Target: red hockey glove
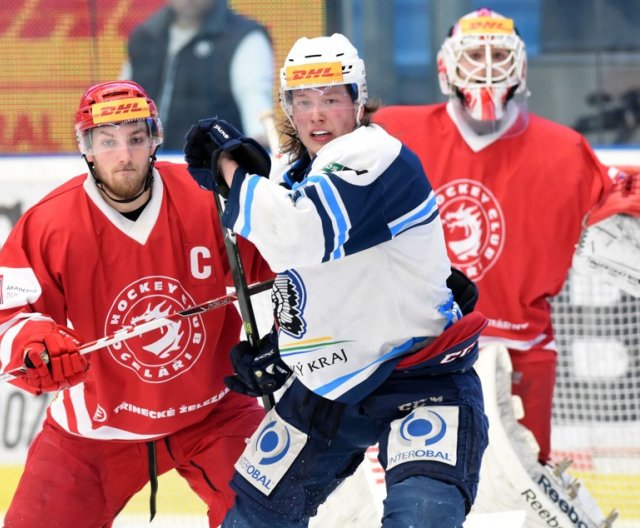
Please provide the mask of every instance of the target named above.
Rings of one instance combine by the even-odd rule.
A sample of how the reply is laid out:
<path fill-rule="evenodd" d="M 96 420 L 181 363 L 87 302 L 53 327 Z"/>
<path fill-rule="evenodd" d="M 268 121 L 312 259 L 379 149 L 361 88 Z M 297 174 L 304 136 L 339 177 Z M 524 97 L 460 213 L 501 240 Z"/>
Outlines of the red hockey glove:
<path fill-rule="evenodd" d="M 85 380 L 89 362 L 79 352 L 78 346 L 83 342 L 70 329 L 63 326 L 56 325 L 53 331 L 27 343 L 25 347 L 25 365 L 27 369 L 22 379 L 29 385 L 35 388 L 38 393 L 56 391 L 79 383 Z"/>

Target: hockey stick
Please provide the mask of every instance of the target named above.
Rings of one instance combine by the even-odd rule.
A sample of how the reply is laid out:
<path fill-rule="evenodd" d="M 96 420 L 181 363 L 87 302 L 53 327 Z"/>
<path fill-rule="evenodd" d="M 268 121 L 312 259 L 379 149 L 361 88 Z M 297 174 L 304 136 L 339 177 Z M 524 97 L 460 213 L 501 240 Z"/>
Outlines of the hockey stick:
<path fill-rule="evenodd" d="M 213 191 L 214 197 L 222 231 L 227 255 L 236 291 L 238 304 L 247 340 L 252 347 L 257 350 L 259 345 L 259 338 L 257 325 L 244 270 L 238 249 L 235 234 L 232 230 L 225 227 L 222 223 L 223 208 L 222 199 L 218 193 Z M 264 407 L 268 412 L 276 403 L 272 394 L 266 394 L 261 397 Z M 215 178 L 217 173 L 217 166 L 211 166 Z"/>
<path fill-rule="evenodd" d="M 259 118 L 265 130 L 272 157 L 277 160 L 283 155 L 280 152 L 280 138 L 277 130 L 274 113 L 272 109 L 266 109 L 261 112 Z"/>
<path fill-rule="evenodd" d="M 232 292 L 224 296 L 213 299 L 178 312 L 175 312 L 164 317 L 160 317 L 138 325 L 128 325 L 114 333 L 83 345 L 79 350 L 82 355 L 90 353 L 94 351 L 134 337 L 142 335 L 149 332 L 163 327 L 170 323 L 177 318 L 185 318 L 225 306 L 240 299 L 237 292 Z M 247 286 L 245 295 L 251 295 L 269 290 L 273 284 L 273 279 Z M 0 381 L 9 381 L 25 373 L 26 368 L 18 368 L 0 375 Z"/>

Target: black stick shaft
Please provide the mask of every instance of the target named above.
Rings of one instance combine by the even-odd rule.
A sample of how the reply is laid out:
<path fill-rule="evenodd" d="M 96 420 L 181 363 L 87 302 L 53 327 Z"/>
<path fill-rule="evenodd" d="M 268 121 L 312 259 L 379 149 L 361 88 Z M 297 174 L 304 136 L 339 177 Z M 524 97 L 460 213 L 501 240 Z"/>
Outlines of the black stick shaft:
<path fill-rule="evenodd" d="M 257 351 L 259 342 L 258 330 L 254 312 L 249 293 L 245 274 L 236 241 L 236 236 L 233 231 L 225 227 L 222 223 L 222 216 L 223 212 L 222 199 L 217 192 L 213 192 L 214 196 L 223 234 L 225 246 L 236 291 L 238 304 L 243 322 L 244 330 L 248 341 Z M 262 395 L 263 405 L 268 412 L 275 404 L 274 398 L 272 394 Z M 212 167 L 215 176 L 218 167 Z"/>

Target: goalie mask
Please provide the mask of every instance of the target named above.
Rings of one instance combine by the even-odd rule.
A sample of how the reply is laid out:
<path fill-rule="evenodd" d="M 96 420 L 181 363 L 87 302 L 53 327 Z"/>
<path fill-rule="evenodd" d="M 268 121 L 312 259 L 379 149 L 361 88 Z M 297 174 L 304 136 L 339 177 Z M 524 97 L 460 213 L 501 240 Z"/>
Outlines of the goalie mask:
<path fill-rule="evenodd" d="M 512 20 L 488 9 L 480 9 L 464 16 L 454 25 L 439 51 L 437 60 L 440 87 L 443 94 L 458 100 L 468 115 L 475 121 L 486 122 L 498 121 L 505 117 L 508 103 L 516 94 L 522 94 L 524 99 L 528 94 L 526 86 L 526 56 L 524 43 L 519 36 Z"/>
<path fill-rule="evenodd" d="M 303 89 L 315 89 L 320 91 L 324 88 L 339 85 L 346 85 L 356 108 L 356 121 L 359 126 L 359 116 L 368 96 L 365 72 L 365 66 L 356 49 L 344 35 L 337 33 L 332 35 L 309 39 L 304 37 L 296 41 L 285 60 L 280 72 L 280 103 L 285 113 L 291 121 L 293 112 L 292 91 Z"/>

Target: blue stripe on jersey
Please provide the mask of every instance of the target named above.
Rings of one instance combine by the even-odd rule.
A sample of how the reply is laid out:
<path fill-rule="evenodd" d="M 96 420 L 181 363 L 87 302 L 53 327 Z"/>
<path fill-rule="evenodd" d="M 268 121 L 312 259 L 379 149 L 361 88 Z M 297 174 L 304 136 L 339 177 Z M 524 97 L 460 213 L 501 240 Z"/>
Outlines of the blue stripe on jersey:
<path fill-rule="evenodd" d="M 315 389 L 313 391 L 322 396 L 326 395 L 350 380 L 361 372 L 377 364 L 384 363 L 400 356 L 404 354 L 418 343 L 424 341 L 426 337 L 422 337 L 418 338 L 412 338 L 398 346 L 393 348 L 389 352 L 362 368 L 340 377 L 339 377 L 328 383 Z"/>
<path fill-rule="evenodd" d="M 445 330 L 449 327 L 454 323 L 463 317 L 463 315 L 457 303 L 455 302 L 453 294 L 450 292 L 448 296 L 446 301 L 437 307 L 439 313 L 446 318 Z"/>
<path fill-rule="evenodd" d="M 431 222 L 438 215 L 438 211 L 436 203 L 436 198 L 435 194 L 432 190 L 430 194 L 425 201 L 416 208 L 394 221 L 389 223 L 388 225 L 393 237 L 413 227 Z"/>
<path fill-rule="evenodd" d="M 334 248 L 334 241 L 335 237 L 334 232 L 334 225 L 328 212 L 322 205 L 317 186 L 311 186 L 304 189 L 304 195 L 316 206 L 316 210 L 320 218 L 323 230 L 324 244 L 324 253 L 322 258 L 322 262 L 330 261 L 330 255 Z"/>
<path fill-rule="evenodd" d="M 247 179 L 247 188 L 245 201 L 244 208 L 244 220 L 242 228 L 239 234 L 245 238 L 247 238 L 251 230 L 251 208 L 254 198 L 255 194 L 255 190 L 260 179 L 260 176 L 254 176 Z"/>
<path fill-rule="evenodd" d="M 438 216 L 435 195 L 416 155 L 403 146 L 399 154 L 379 176 L 369 181 L 371 175 L 362 176 L 368 184 L 358 184 L 356 180 L 348 180 L 358 176 L 350 169 L 343 169 L 350 172 L 349 179 L 344 179 L 339 171 L 312 174 L 300 182 L 293 183 L 291 190 L 303 194 L 313 202 L 322 221 L 324 240 L 324 254 L 321 262 L 338 259 L 370 248 L 387 241 L 409 229 L 432 222 Z M 298 169 L 302 175 L 301 165 Z"/>
<path fill-rule="evenodd" d="M 330 207 L 328 212 L 335 225 L 335 237 L 333 249 L 330 259 L 336 260 L 344 256 L 344 251 L 343 246 L 347 238 L 348 227 L 349 225 L 347 213 L 336 196 L 337 191 L 330 182 L 327 176 L 316 175 L 308 178 L 305 182 L 309 185 L 319 187 L 324 201 Z"/>

